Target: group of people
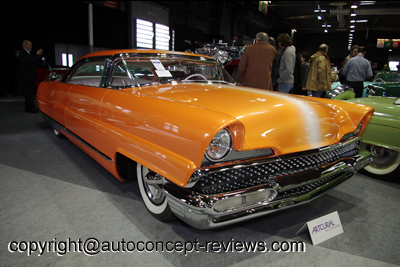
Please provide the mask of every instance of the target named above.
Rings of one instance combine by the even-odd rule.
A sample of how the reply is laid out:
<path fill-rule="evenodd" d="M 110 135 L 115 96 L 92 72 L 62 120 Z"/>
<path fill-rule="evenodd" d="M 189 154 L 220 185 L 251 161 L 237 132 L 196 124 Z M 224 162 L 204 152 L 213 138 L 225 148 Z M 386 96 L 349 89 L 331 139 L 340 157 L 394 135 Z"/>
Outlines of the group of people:
<path fill-rule="evenodd" d="M 328 54 L 329 47 L 325 44 L 321 44 L 318 48 L 315 54 L 310 57 L 308 53 L 302 52 L 300 55 L 301 60 L 299 61 L 296 54 L 296 49 L 289 35 L 285 33 L 280 34 L 277 38 L 276 42 L 274 38 L 263 32 L 259 32 L 256 36 L 254 44 L 246 46 L 241 58 L 238 68 L 238 83 L 244 86 L 270 90 L 276 90 L 283 93 L 289 93 L 293 90 L 299 90 L 305 92 L 314 97 L 321 97 L 324 92 L 331 90 L 331 63 Z M 342 68 L 339 73 L 345 79 L 341 82 L 351 86 L 355 91 L 356 97 L 361 97 L 363 90 L 363 82 L 371 78 L 373 74 L 370 62 L 364 58 L 366 51 L 365 46 L 352 46 L 349 54 L 342 63 Z M 36 63 L 42 59 L 43 49 L 36 50 L 36 53 L 31 53 L 32 47 L 32 43 L 28 40 L 24 40 L 22 44 L 22 49 L 19 54 L 19 59 L 21 71 L 21 79 L 23 91 L 25 98 L 25 107 L 27 112 L 38 112 L 35 100 L 36 89 L 35 82 L 37 78 L 36 69 Z M 274 47 L 277 42 L 278 47 Z"/>
<path fill-rule="evenodd" d="M 323 93 L 331 90 L 331 80 L 332 70 L 331 63 L 328 53 L 329 46 L 322 43 L 311 57 L 305 52 L 300 53 L 300 61 L 297 57 L 295 48 L 289 35 L 285 33 L 280 34 L 277 38 L 278 50 L 275 46 L 275 39 L 269 36 L 265 33 L 261 32 L 256 35 L 254 44 L 246 46 L 241 58 L 238 69 L 238 84 L 245 86 L 269 90 L 276 90 L 282 93 L 289 93 L 297 89 L 308 93 L 308 95 L 316 97 L 322 97 Z M 363 87 L 363 82 L 373 77 L 373 72 L 370 62 L 364 58 L 366 51 L 365 46 L 355 46 L 350 49 L 350 53 L 342 63 L 341 75 L 346 79 L 342 82 L 352 87 L 355 91 L 356 97 L 362 97 Z"/>
<path fill-rule="evenodd" d="M 294 80 L 294 72 L 296 52 L 289 34 L 282 34 L 278 36 L 277 40 L 279 51 L 273 45 L 275 40 L 267 35 L 266 33 L 261 32 L 256 35 L 255 44 L 246 46 L 241 58 L 238 68 L 238 83 L 244 86 L 272 90 L 274 85 L 279 92 L 288 93 L 293 88 Z"/>

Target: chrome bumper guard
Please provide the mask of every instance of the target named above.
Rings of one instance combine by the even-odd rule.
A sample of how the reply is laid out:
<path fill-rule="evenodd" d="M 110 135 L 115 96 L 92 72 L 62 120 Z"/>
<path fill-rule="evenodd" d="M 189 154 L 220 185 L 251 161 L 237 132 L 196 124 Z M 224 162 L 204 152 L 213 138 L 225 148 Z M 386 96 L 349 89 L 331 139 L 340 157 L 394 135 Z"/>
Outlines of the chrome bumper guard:
<path fill-rule="evenodd" d="M 284 209 L 307 203 L 320 196 L 326 193 L 351 177 L 358 170 L 370 164 L 371 160 L 371 155 L 366 151 L 362 150 L 354 156 L 340 159 L 330 164 L 325 165 L 318 168 L 294 174 L 284 174 L 276 178 L 269 182 L 230 192 L 213 194 L 208 194 L 196 191 L 190 188 L 183 188 L 171 183 L 165 183 L 164 188 L 171 209 L 174 214 L 183 221 L 196 228 L 203 229 L 210 229 L 224 226 L 261 216 Z M 281 180 L 284 185 L 280 185 Z M 316 171 L 318 174 L 316 178 Z"/>

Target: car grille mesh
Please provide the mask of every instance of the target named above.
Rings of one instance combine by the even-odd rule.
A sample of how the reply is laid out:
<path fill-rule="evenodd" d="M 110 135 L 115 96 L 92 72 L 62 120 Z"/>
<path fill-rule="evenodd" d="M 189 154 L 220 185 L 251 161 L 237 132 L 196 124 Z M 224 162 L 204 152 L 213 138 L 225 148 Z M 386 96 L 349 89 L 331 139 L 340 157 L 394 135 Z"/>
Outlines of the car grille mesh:
<path fill-rule="evenodd" d="M 247 188 L 262 184 L 270 183 L 275 177 L 295 175 L 318 168 L 322 166 L 331 164 L 341 159 L 355 156 L 359 153 L 358 146 L 358 141 L 350 144 L 319 153 L 286 159 L 265 163 L 254 164 L 237 168 L 231 168 L 209 173 L 203 175 L 192 189 L 197 192 L 205 194 L 215 194 L 229 192 Z"/>
<path fill-rule="evenodd" d="M 281 192 L 279 192 L 278 196 L 273 200 L 280 200 L 290 198 L 298 197 L 307 194 L 312 191 L 319 187 L 331 182 L 344 174 L 341 172 L 336 174 L 335 174 L 316 181 L 302 185 L 292 189 Z"/>

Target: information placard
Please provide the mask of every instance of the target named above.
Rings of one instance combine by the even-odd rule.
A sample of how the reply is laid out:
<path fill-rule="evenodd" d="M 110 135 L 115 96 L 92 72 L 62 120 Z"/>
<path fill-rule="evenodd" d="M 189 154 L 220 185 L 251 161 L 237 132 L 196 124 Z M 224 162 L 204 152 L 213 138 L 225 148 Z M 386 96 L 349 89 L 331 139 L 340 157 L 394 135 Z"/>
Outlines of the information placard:
<path fill-rule="evenodd" d="M 161 60 L 155 59 L 151 59 L 151 61 L 153 64 L 155 68 L 155 71 L 158 77 L 172 77 L 171 73 L 167 70 L 165 69 L 163 65 L 160 61 Z"/>
<path fill-rule="evenodd" d="M 337 211 L 329 214 L 308 222 L 297 232 L 297 234 L 301 232 L 307 225 L 313 245 L 316 245 L 325 241 L 344 232 L 339 216 Z"/>

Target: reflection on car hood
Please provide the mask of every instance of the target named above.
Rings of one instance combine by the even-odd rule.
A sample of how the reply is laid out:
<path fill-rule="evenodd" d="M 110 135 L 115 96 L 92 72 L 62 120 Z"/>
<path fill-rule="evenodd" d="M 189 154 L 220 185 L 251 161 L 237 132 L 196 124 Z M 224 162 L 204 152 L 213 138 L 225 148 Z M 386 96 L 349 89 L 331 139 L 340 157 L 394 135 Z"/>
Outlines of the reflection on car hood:
<path fill-rule="evenodd" d="M 143 87 L 140 92 L 141 96 L 150 96 L 183 103 L 211 110 L 231 116 L 241 121 L 245 127 L 245 141 L 248 149 L 268 148 L 274 148 L 278 154 L 285 154 L 334 144 L 340 141 L 344 134 L 355 131 L 365 113 L 374 110 L 370 107 L 359 108 L 360 105 L 355 105 L 347 102 L 297 96 L 268 91 L 236 86 L 230 86 L 204 83 L 200 84 L 163 85 L 156 87 Z M 346 113 L 341 109 L 345 107 Z"/>

